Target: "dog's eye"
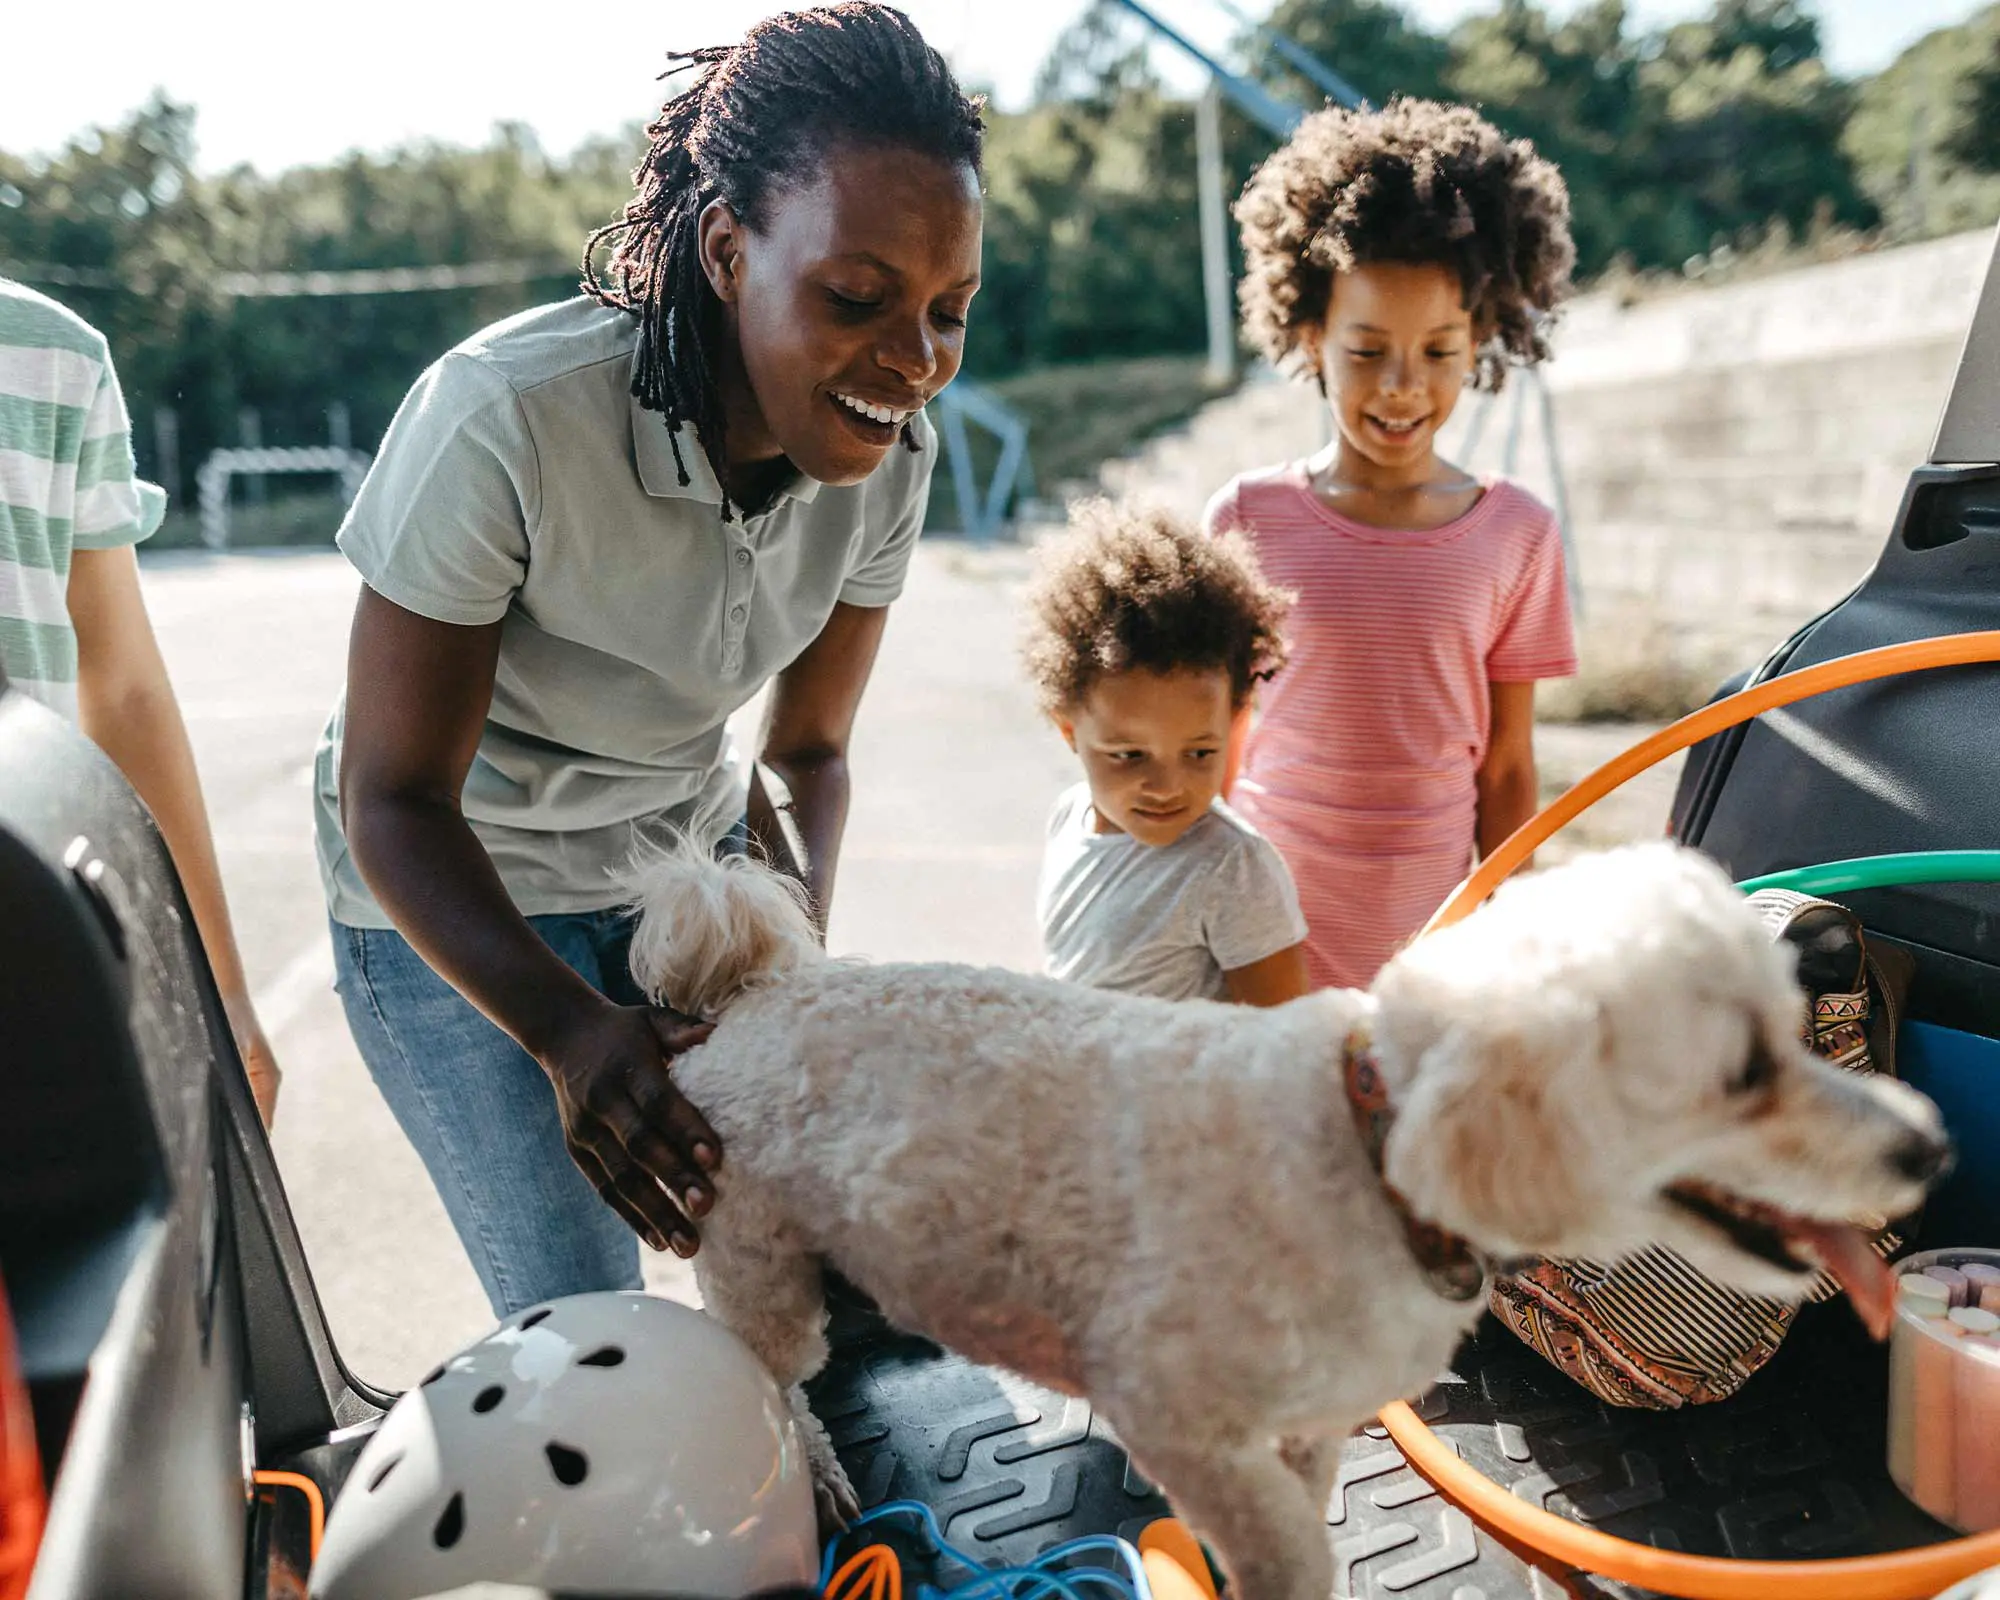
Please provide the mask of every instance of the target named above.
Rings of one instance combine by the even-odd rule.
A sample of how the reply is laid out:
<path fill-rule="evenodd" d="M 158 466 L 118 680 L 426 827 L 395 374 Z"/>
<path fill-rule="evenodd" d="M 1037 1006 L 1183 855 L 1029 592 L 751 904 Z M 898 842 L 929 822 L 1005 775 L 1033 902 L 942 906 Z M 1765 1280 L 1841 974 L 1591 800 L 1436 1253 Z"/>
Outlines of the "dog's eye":
<path fill-rule="evenodd" d="M 1726 1089 L 1733 1096 L 1743 1096 L 1757 1093 L 1769 1088 L 1776 1079 L 1777 1062 L 1763 1041 L 1755 1043 L 1744 1065 L 1730 1081 Z"/>

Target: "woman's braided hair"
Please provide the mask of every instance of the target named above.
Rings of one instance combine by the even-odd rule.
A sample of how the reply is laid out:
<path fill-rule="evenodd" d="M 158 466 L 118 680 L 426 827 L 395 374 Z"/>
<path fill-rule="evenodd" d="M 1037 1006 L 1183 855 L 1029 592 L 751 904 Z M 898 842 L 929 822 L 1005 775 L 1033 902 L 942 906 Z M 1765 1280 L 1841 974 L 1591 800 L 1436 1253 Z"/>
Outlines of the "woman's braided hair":
<path fill-rule="evenodd" d="M 1478 355 L 1474 386 L 1497 391 L 1510 364 L 1534 364 L 1548 357 L 1548 319 L 1567 290 L 1574 259 L 1567 189 L 1557 169 L 1523 139 L 1510 140 L 1469 107 L 1401 97 L 1378 111 L 1325 110 L 1305 118 L 1290 140 L 1252 176 L 1234 210 L 1241 225 L 1246 269 L 1239 293 L 1248 340 L 1276 365 L 1298 365 L 1307 333 L 1325 322 L 1335 275 L 1366 263 L 1437 263 L 1456 272 L 1483 343 Z"/>
<path fill-rule="evenodd" d="M 773 195 L 812 179 L 828 148 L 837 143 L 912 150 L 981 171 L 982 102 L 963 94 L 950 68 L 902 12 L 873 0 L 845 0 L 841 4 L 780 14 L 757 23 L 739 44 L 671 53 L 668 75 L 694 68 L 699 76 L 666 104 L 647 132 L 651 142 L 621 219 L 592 233 L 582 257 L 583 288 L 601 303 L 636 314 L 641 328 L 632 392 L 642 405 L 665 415 L 682 484 L 689 482 L 678 435 L 684 421 L 721 470 L 724 419 L 715 366 L 716 301 L 700 265 L 698 219 L 709 202 L 720 198 L 746 225 L 758 226 Z M 591 260 L 601 242 L 617 240 L 604 278 Z M 917 447 L 907 426 L 903 441 Z"/>

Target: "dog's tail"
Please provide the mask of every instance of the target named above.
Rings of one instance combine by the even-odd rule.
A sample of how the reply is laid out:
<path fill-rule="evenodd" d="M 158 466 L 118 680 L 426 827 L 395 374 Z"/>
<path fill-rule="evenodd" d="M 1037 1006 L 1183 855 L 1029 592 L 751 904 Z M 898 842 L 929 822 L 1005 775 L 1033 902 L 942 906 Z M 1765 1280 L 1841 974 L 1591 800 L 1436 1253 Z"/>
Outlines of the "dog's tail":
<path fill-rule="evenodd" d="M 744 992 L 778 981 L 791 972 L 826 959 L 811 919 L 804 886 L 745 856 L 715 857 L 696 839 L 684 836 L 642 846 L 620 878 L 638 918 L 629 956 L 632 976 L 650 998 L 689 1015 L 714 1019 Z"/>

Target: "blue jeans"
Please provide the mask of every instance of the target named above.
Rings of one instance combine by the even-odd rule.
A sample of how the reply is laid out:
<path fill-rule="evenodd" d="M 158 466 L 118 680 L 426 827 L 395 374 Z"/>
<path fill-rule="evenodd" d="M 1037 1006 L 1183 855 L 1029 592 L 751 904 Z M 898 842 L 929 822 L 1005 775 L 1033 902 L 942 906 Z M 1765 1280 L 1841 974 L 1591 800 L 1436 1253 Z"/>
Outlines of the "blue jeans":
<path fill-rule="evenodd" d="M 498 1318 L 568 1293 L 641 1287 L 637 1238 L 628 1225 L 600 1199 L 568 1154 L 553 1090 L 537 1062 L 449 985 L 394 931 L 357 928 L 331 923 L 338 991 L 357 1047 L 375 1083 L 426 1167 Z M 528 917 L 531 927 L 561 959 L 601 993 L 623 1005 L 643 1001 L 626 968 L 632 922 L 624 911 Z"/>

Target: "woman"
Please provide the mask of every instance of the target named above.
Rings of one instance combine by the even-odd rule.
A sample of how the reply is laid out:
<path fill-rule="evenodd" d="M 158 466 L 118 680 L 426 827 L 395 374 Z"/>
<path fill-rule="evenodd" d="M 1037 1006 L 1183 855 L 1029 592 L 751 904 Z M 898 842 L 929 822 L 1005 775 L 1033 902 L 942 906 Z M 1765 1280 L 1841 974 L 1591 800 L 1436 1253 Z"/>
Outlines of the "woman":
<path fill-rule="evenodd" d="M 824 917 L 849 793 L 845 746 L 882 632 L 921 526 L 936 442 L 920 408 L 956 374 L 980 255 L 980 109 L 899 11 L 860 1 L 765 20 L 738 45 L 681 55 L 700 75 L 661 112 L 625 218 L 590 241 L 620 235 L 607 282 L 585 265 L 587 296 L 524 313 L 479 333 L 424 374 L 398 413 L 339 539 L 366 581 L 352 631 L 347 693 L 319 753 L 318 830 L 344 1007 L 367 1066 L 429 1170 L 499 1316 L 564 1293 L 640 1284 L 634 1230 L 656 1248 L 691 1256 L 722 1150 L 666 1070 L 701 1031 L 643 1003 L 625 970 L 628 930 L 612 878 L 642 828 L 744 814 L 724 720 L 771 682 L 761 760 L 788 788 L 801 876 Z M 751 794 L 750 831 L 781 856 L 775 812 Z"/>

